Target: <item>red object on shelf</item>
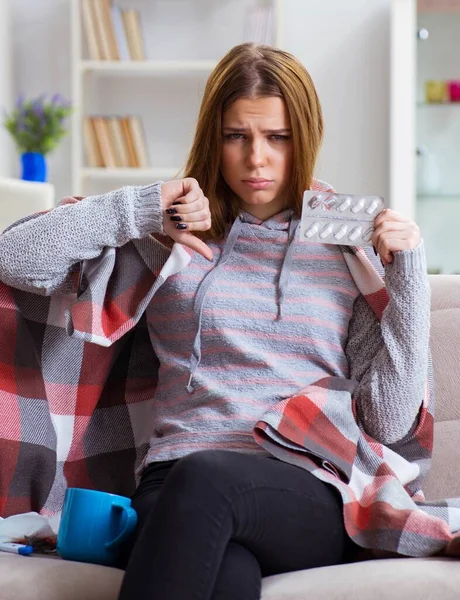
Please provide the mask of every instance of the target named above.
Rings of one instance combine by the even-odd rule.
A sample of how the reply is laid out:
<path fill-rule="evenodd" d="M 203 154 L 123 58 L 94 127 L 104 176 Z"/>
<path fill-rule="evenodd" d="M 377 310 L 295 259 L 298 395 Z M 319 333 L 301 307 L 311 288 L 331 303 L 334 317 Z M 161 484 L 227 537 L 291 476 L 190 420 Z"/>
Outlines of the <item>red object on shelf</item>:
<path fill-rule="evenodd" d="M 450 102 L 460 102 L 460 80 L 456 80 L 448 82 L 449 98 Z"/>

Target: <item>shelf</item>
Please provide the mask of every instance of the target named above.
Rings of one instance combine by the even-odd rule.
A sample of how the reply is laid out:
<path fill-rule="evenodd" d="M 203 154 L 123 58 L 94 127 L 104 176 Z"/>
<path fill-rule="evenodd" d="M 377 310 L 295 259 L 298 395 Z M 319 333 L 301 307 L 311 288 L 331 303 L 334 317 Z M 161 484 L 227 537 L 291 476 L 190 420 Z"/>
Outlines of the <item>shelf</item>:
<path fill-rule="evenodd" d="M 439 193 L 441 194 L 429 194 L 431 195 L 419 194 L 417 196 L 417 200 L 420 200 L 424 202 L 439 201 L 456 201 L 460 202 L 460 193 L 456 194 L 445 194 Z"/>
<path fill-rule="evenodd" d="M 169 60 L 163 61 L 154 61 L 150 60 L 140 61 L 106 61 L 84 60 L 79 62 L 79 68 L 81 72 L 86 73 L 115 74 L 119 75 L 136 74 L 169 74 L 174 75 L 192 73 L 206 73 L 211 71 L 217 65 L 217 61 L 209 60 L 185 61 L 173 61 Z"/>
<path fill-rule="evenodd" d="M 242 0 L 237 11 L 231 2 L 218 3 L 206 1 L 206 7 L 201 0 L 180 0 L 184 12 L 176 2 L 161 2 L 157 9 L 151 11 L 150 2 L 121 2 L 121 8 L 130 7 L 139 11 L 146 59 L 141 61 L 129 60 L 96 60 L 90 57 L 101 56 L 96 52 L 90 53 L 89 45 L 94 51 L 94 44 L 88 44 L 86 17 L 82 9 L 87 0 L 67 0 L 71 7 L 70 23 L 71 41 L 72 102 L 73 106 L 71 141 L 72 165 L 72 189 L 75 194 L 86 195 L 92 191 L 127 185 L 141 185 L 180 177 L 185 166 L 175 167 L 175 163 L 193 143 L 193 125 L 196 120 L 206 80 L 227 51 L 239 41 L 239 31 L 243 34 L 248 24 L 249 9 L 261 4 L 262 0 Z M 155 139 L 158 118 L 149 118 L 157 106 L 161 107 L 160 124 L 163 128 L 161 136 L 170 121 L 172 131 L 168 149 L 170 159 L 161 152 L 152 159 L 152 168 L 91 168 L 89 164 L 115 164 L 114 162 L 89 162 L 84 133 L 84 117 L 91 115 L 137 115 L 141 121 L 148 153 L 157 154 L 148 144 Z M 284 0 L 263 0 L 263 4 L 273 5 L 272 21 L 275 46 L 282 47 L 284 27 Z M 226 5 L 223 14 L 214 13 L 214 5 Z M 155 96 L 155 82 L 159 82 L 162 92 Z M 154 86 L 148 90 L 142 87 L 148 84 Z M 99 4 L 99 0 L 90 0 L 94 4 Z M 221 23 L 228 25 L 220 30 Z M 170 51 L 160 50 L 171 46 Z M 96 37 L 101 41 L 98 30 Z"/>
<path fill-rule="evenodd" d="M 180 172 L 181 168 L 156 167 L 158 168 L 116 168 L 112 169 L 108 168 L 84 168 L 81 172 L 82 177 L 87 178 L 103 180 L 116 179 L 130 179 L 134 180 L 145 179 L 155 180 L 164 179 L 170 179 L 175 177 Z"/>
<path fill-rule="evenodd" d="M 451 107 L 460 108 L 460 102 L 442 102 L 436 103 L 418 102 L 416 107 Z"/>

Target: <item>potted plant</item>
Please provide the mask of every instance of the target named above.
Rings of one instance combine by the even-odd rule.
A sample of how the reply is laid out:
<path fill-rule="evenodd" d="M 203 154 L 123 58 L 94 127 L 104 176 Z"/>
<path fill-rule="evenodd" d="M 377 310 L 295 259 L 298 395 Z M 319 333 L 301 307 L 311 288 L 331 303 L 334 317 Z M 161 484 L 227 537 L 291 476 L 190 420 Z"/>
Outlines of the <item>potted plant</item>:
<path fill-rule="evenodd" d="M 28 100 L 22 97 L 19 98 L 13 111 L 5 116 L 4 125 L 12 136 L 21 155 L 22 169 L 22 179 L 32 181 L 47 181 L 47 172 L 46 155 L 55 149 L 63 137 L 67 134 L 67 130 L 64 126 L 64 121 L 70 114 L 72 110 L 70 102 L 58 94 L 54 94 L 50 99 L 46 100 L 46 93 L 36 98 Z"/>

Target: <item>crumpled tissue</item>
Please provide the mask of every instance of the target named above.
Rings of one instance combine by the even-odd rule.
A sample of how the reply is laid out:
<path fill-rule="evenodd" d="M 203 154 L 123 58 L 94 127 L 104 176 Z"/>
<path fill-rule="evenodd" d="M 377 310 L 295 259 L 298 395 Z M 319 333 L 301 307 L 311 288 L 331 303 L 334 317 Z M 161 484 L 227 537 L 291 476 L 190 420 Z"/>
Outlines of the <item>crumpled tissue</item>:
<path fill-rule="evenodd" d="M 34 512 L 30 512 L 10 516 L 6 518 L 0 518 L 0 543 L 7 542 L 11 542 L 25 544 L 33 546 L 35 552 L 52 553 L 56 551 L 56 544 L 61 514 L 59 513 L 49 518 Z"/>

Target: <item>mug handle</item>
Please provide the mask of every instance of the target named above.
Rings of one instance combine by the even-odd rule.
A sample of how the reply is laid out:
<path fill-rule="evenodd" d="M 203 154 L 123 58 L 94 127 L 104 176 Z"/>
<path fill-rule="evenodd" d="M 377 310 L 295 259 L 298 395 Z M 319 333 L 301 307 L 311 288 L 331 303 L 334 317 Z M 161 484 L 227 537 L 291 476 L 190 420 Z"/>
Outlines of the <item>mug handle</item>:
<path fill-rule="evenodd" d="M 127 507 L 123 505 L 119 504 L 114 500 L 111 508 L 125 512 L 127 517 L 126 525 L 114 540 L 106 543 L 105 546 L 108 549 L 115 547 L 121 543 L 131 534 L 135 527 L 137 523 L 137 514 L 135 510 L 131 507 Z"/>

